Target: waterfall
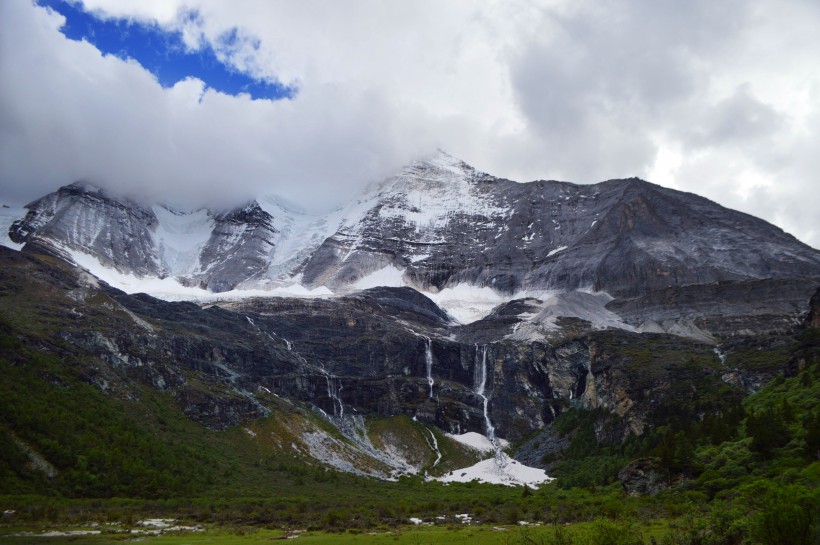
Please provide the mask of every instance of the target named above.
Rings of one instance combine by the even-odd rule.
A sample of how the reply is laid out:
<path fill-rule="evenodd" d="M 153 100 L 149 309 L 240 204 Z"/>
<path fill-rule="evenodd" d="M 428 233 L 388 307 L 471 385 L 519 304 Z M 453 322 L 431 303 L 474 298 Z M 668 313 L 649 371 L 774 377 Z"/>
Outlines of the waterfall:
<path fill-rule="evenodd" d="M 429 387 L 429 398 L 432 399 L 433 397 L 433 389 L 434 381 L 432 377 L 432 368 L 433 362 L 432 347 L 431 338 L 424 336 L 426 346 L 425 351 L 426 374 Z"/>
<path fill-rule="evenodd" d="M 495 430 L 488 415 L 488 406 L 489 400 L 485 393 L 487 373 L 486 374 L 487 352 L 486 344 L 482 350 L 481 364 L 478 375 L 478 383 L 476 386 L 476 394 L 483 399 L 483 411 L 487 436 L 495 448 L 497 446 L 497 441 L 495 435 Z"/>
<path fill-rule="evenodd" d="M 338 388 L 336 391 L 336 401 L 338 402 L 340 411 L 339 415 L 340 419 L 344 417 L 344 406 L 341 399 L 341 393 L 343 386 L 341 379 L 336 379 L 338 382 Z"/>
<path fill-rule="evenodd" d="M 431 467 L 438 465 L 442 458 L 442 453 L 441 453 L 438 445 L 437 440 L 433 431 L 429 429 L 426 430 L 430 433 L 431 440 L 432 438 L 432 443 L 429 441 L 427 441 L 426 435 L 422 434 L 424 436 L 427 443 L 430 448 L 436 453 L 437 457 Z"/>
<path fill-rule="evenodd" d="M 713 349 L 721 364 L 725 364 L 726 355 L 722 352 L 718 346 L 717 346 Z"/>
<path fill-rule="evenodd" d="M 481 352 L 481 363 L 479 367 L 478 362 L 478 345 L 476 345 L 476 364 L 474 374 L 475 392 L 483 401 L 483 413 L 485 424 L 486 436 L 490 441 L 495 452 L 496 462 L 501 466 L 505 465 L 503 454 L 495 434 L 495 429 L 489 416 L 489 400 L 485 393 L 487 374 L 486 365 L 487 367 L 487 346 L 484 345 Z"/>
<path fill-rule="evenodd" d="M 269 332 L 264 330 L 253 321 L 249 316 L 245 316 L 246 320 L 257 330 L 267 336 L 272 342 L 277 342 L 274 336 L 277 334 L 274 332 Z M 286 343 L 289 341 L 285 341 Z"/>
<path fill-rule="evenodd" d="M 344 406 L 340 396 L 340 393 L 343 387 L 341 380 L 327 372 L 322 365 L 321 371 L 325 377 L 327 386 L 327 393 L 333 404 L 333 412 L 335 417 L 342 418 L 344 417 Z M 338 405 L 338 412 L 337 409 L 337 403 Z"/>

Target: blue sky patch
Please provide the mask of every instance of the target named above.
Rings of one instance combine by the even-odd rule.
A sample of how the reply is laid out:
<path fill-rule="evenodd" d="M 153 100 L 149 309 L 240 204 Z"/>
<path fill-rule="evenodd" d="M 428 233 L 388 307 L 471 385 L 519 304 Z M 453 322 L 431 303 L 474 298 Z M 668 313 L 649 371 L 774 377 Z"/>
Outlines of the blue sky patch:
<path fill-rule="evenodd" d="M 167 31 L 158 26 L 120 19 L 102 19 L 65 0 L 39 0 L 38 4 L 52 9 L 65 17 L 67 21 L 60 31 L 68 38 L 74 40 L 86 40 L 105 54 L 111 54 L 124 59 L 134 59 L 155 76 L 163 87 L 167 88 L 188 77 L 195 77 L 205 82 L 206 86 L 223 93 L 234 95 L 246 93 L 255 99 L 267 99 L 276 100 L 293 98 L 298 90 L 278 83 L 256 79 L 220 62 L 213 48 L 207 44 L 197 51 L 186 51 L 180 31 Z M 220 38 L 221 45 L 229 47 L 239 45 L 240 33 L 234 29 Z M 197 14 L 193 11 L 188 17 L 196 18 Z"/>

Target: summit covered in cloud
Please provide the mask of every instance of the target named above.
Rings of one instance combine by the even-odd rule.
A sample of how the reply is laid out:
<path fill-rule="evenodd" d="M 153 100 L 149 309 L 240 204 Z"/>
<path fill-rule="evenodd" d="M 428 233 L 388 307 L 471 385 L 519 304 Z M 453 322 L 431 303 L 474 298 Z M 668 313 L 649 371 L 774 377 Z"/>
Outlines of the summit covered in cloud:
<path fill-rule="evenodd" d="M 813 53 L 820 47 L 820 12 L 809 0 L 668 4 L 653 2 L 507 2 L 503 3 L 375 2 L 226 3 L 208 0 L 128 3 L 100 0 L 78 2 L 11 0 L 0 4 L 0 201 L 20 205 L 77 179 L 116 190 L 187 203 L 236 205 L 256 194 L 274 192 L 311 210 L 326 210 L 436 148 L 444 148 L 482 170 L 521 182 L 542 178 L 588 183 L 634 175 L 668 187 L 696 192 L 726 205 L 767 219 L 815 246 L 820 244 L 814 174 L 818 169 L 820 64 Z"/>

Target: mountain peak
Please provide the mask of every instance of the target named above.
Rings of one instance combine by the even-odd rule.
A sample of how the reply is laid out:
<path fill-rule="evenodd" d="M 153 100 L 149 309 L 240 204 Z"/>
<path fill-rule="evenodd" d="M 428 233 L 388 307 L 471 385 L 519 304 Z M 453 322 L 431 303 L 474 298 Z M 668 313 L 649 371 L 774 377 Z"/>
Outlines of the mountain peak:
<path fill-rule="evenodd" d="M 78 180 L 66 187 L 66 189 L 70 189 L 87 193 L 99 193 L 103 190 L 98 186 L 86 180 Z"/>
<path fill-rule="evenodd" d="M 436 173 L 455 175 L 461 177 L 475 170 L 469 165 L 462 160 L 438 148 L 434 153 L 428 155 L 414 161 L 405 166 L 400 175 L 416 175 L 423 173 L 438 172 Z"/>

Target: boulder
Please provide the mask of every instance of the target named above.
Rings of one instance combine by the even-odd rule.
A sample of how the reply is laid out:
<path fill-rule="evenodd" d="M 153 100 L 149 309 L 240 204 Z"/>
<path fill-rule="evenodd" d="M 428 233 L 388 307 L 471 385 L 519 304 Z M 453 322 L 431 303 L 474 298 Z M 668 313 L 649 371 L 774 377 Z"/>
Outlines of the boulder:
<path fill-rule="evenodd" d="M 652 496 L 669 487 L 669 477 L 668 472 L 661 467 L 658 459 L 652 458 L 642 458 L 632 462 L 619 471 L 618 477 L 626 493 L 631 496 Z"/>

